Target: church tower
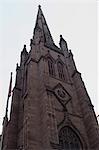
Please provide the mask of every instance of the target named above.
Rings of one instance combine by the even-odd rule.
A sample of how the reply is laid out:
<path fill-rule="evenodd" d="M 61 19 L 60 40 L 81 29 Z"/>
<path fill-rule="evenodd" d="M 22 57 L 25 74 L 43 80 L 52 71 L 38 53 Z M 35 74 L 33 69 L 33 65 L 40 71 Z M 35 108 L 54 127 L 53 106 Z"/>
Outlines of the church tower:
<path fill-rule="evenodd" d="M 4 117 L 3 130 L 2 150 L 55 150 L 99 150 L 99 135 L 98 124 L 94 110 L 89 96 L 87 92 L 83 81 L 81 77 L 81 73 L 77 69 L 74 61 L 72 52 L 68 48 L 67 43 L 60 34 L 60 40 L 59 47 L 56 46 L 54 42 L 40 6 L 39 5 L 38 12 L 36 22 L 34 30 L 33 37 L 30 41 L 30 51 L 28 52 L 25 44 L 21 53 L 20 64 L 16 68 L 16 81 L 15 86 L 13 90 L 12 102 L 11 107 L 10 120 Z"/>

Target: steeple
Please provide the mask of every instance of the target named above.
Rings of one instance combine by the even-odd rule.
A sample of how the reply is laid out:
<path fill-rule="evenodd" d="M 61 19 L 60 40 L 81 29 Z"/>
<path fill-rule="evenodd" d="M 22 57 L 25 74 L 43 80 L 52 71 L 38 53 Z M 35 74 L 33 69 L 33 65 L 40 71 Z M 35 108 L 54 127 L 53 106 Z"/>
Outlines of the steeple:
<path fill-rule="evenodd" d="M 38 43 L 43 42 L 45 44 L 50 45 L 54 45 L 54 42 L 50 32 L 47 24 L 45 18 L 41 9 L 41 7 L 39 4 L 38 8 L 38 12 L 35 26 L 34 30 L 33 43 L 36 44 L 40 44 Z"/>
<path fill-rule="evenodd" d="M 11 75 L 7 104 L 6 109 L 6 115 L 4 119 L 3 126 L 2 139 L 0 143 L 0 148 L 3 150 L 55 150 L 53 149 L 61 150 L 65 149 L 72 150 L 99 150 L 99 144 L 98 125 L 95 114 L 86 89 L 80 73 L 76 69 L 75 63 L 74 61 L 72 52 L 68 48 L 67 43 L 61 34 L 60 39 L 60 49 L 54 43 L 47 25 L 43 14 L 40 5 L 39 7 L 34 33 L 33 39 L 30 40 L 30 51 L 28 54 L 26 44 L 21 53 L 21 60 L 20 67 L 18 64 L 16 70 L 16 76 L 15 87 L 13 88 L 10 117 L 8 121 L 7 115 L 9 98 L 11 94 L 12 74 Z"/>

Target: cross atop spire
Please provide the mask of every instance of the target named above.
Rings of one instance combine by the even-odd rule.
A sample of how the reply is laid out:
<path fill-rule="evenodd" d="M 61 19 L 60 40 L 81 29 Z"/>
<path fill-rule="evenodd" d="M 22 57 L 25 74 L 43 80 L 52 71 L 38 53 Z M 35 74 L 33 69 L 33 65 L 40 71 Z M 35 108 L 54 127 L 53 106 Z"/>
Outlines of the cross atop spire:
<path fill-rule="evenodd" d="M 41 7 L 39 4 L 38 8 L 38 12 L 37 16 L 36 23 L 34 30 L 33 42 L 38 44 L 40 41 L 44 42 L 44 44 L 50 45 L 54 45 L 54 42 L 50 32 L 47 24 L 45 18 L 41 9 Z"/>

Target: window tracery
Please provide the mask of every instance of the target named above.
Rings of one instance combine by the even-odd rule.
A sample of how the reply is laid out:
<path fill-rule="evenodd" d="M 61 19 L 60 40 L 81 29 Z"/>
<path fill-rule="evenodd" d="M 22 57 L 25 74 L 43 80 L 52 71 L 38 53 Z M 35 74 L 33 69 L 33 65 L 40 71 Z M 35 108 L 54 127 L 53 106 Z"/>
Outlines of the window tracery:
<path fill-rule="evenodd" d="M 61 148 L 61 150 L 82 150 L 82 145 L 80 140 L 77 134 L 69 127 L 65 127 L 63 128 L 62 128 L 59 134 L 59 144 Z"/>

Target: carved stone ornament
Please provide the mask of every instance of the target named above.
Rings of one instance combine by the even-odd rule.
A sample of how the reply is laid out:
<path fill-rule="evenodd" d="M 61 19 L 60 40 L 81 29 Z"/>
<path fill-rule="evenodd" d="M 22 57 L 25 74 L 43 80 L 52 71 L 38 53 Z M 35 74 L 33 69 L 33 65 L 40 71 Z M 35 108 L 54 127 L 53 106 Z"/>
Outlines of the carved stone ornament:
<path fill-rule="evenodd" d="M 66 104 L 71 98 L 71 96 L 69 94 L 64 88 L 61 84 L 59 84 L 54 88 L 54 92 L 56 96 L 60 101 L 61 103 Z"/>

